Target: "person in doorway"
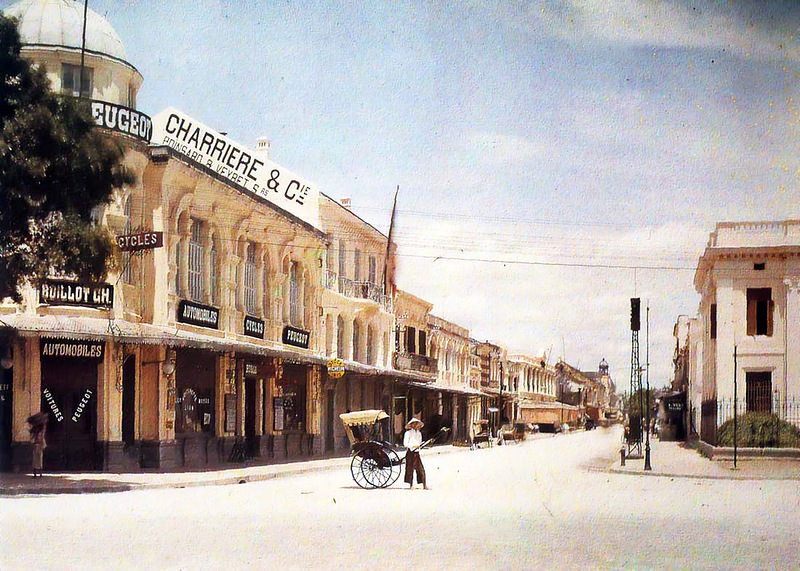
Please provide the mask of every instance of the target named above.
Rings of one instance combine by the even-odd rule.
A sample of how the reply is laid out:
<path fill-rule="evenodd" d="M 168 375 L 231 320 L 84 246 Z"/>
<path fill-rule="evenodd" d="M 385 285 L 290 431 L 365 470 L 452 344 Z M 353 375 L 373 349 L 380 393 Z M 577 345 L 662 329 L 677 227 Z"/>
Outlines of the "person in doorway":
<path fill-rule="evenodd" d="M 27 421 L 31 427 L 29 430 L 32 446 L 32 459 L 33 477 L 42 477 L 43 463 L 43 453 L 46 446 L 45 435 L 48 416 L 46 413 L 40 412 L 29 417 Z"/>
<path fill-rule="evenodd" d="M 407 449 L 406 457 L 405 482 L 409 484 L 411 490 L 414 486 L 414 472 L 416 472 L 417 482 L 422 484 L 424 489 L 427 489 L 424 466 L 421 461 L 420 452 L 420 448 L 422 444 L 422 438 L 421 429 L 425 424 L 418 418 L 414 417 L 407 423 L 402 445 Z"/>

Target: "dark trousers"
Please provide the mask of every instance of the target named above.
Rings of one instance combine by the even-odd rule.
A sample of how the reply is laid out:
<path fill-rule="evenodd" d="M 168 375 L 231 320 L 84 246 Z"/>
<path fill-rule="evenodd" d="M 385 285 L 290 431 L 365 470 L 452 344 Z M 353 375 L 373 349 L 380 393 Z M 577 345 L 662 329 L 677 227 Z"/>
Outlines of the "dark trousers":
<path fill-rule="evenodd" d="M 425 472 L 424 467 L 421 461 L 420 453 L 417 451 L 412 451 L 408 450 L 406 456 L 406 460 L 405 475 L 404 479 L 407 484 L 413 485 L 414 471 L 416 471 L 417 482 L 425 485 L 426 482 L 425 477 Z"/>

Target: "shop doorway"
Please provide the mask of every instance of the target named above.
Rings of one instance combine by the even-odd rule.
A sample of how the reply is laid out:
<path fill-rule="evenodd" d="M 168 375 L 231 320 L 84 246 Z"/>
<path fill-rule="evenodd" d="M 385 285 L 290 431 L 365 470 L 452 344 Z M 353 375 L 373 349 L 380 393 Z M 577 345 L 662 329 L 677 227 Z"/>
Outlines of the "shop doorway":
<path fill-rule="evenodd" d="M 122 373 L 122 386 L 123 390 L 122 399 L 122 439 L 126 446 L 133 445 L 135 441 L 135 407 L 136 397 L 135 392 L 136 386 L 135 379 L 136 367 L 135 356 L 129 355 L 124 362 Z"/>
<path fill-rule="evenodd" d="M 258 455 L 259 447 L 258 438 L 256 434 L 256 415 L 257 397 L 256 390 L 257 380 L 254 375 L 246 375 L 244 380 L 245 400 L 245 427 L 245 444 L 248 457 L 254 457 Z"/>
<path fill-rule="evenodd" d="M 326 391 L 326 422 L 325 445 L 325 452 L 332 452 L 335 447 L 334 427 L 335 407 L 335 389 L 330 389 Z"/>
<path fill-rule="evenodd" d="M 13 368 L 8 370 L 0 369 L 0 471 L 9 471 L 11 468 L 11 457 L 13 402 L 12 400 L 13 392 L 12 388 L 13 384 Z"/>
<path fill-rule="evenodd" d="M 98 365 L 96 361 L 70 358 L 41 358 L 41 383 L 42 389 L 41 410 L 49 413 L 46 435 L 47 446 L 44 452 L 44 469 L 53 471 L 64 470 L 99 470 L 102 459 L 97 444 L 97 375 Z"/>

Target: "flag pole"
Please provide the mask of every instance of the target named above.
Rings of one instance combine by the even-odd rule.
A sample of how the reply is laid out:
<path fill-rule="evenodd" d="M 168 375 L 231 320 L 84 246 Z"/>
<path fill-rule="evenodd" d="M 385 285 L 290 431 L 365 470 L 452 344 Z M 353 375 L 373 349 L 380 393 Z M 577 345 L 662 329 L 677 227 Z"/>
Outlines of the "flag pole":
<path fill-rule="evenodd" d="M 399 184 L 397 187 L 394 197 L 389 229 L 387 241 L 386 254 L 384 262 L 384 295 L 392 295 L 389 291 L 389 277 L 388 275 L 389 261 L 391 253 L 393 230 L 395 219 L 396 207 L 399 190 Z"/>
<path fill-rule="evenodd" d="M 78 98 L 83 97 L 85 61 L 86 35 L 86 31 L 88 7 L 88 0 L 84 0 L 83 28 L 82 33 L 81 60 L 79 75 L 79 91 Z"/>

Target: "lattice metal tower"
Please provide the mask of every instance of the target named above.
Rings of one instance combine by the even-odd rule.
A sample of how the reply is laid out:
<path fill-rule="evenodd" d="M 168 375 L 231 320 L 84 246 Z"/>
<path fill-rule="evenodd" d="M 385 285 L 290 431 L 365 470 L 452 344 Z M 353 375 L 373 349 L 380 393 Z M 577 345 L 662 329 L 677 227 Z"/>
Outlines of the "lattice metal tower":
<path fill-rule="evenodd" d="M 640 298 L 631 298 L 631 326 L 632 336 L 631 359 L 631 389 L 628 414 L 629 418 L 628 428 L 629 432 L 626 439 L 627 447 L 627 458 L 642 458 L 642 412 L 644 408 L 641 379 L 641 370 L 639 358 L 639 342 L 638 335 L 640 327 Z M 638 412 L 634 413 L 634 399 L 638 399 Z"/>

